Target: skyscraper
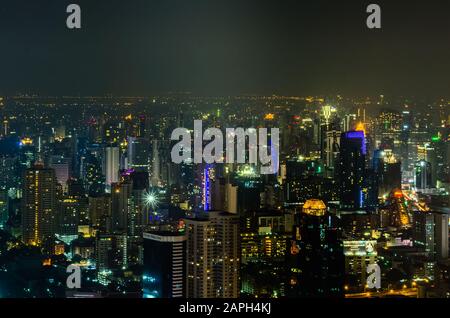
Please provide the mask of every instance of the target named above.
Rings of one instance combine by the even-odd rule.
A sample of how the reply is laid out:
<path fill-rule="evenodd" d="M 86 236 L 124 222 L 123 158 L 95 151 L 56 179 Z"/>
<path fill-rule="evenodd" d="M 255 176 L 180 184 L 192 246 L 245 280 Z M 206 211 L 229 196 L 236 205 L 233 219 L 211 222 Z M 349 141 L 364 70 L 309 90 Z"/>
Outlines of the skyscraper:
<path fill-rule="evenodd" d="M 234 214 L 222 212 L 208 212 L 211 224 L 215 230 L 214 263 L 214 267 L 213 269 L 216 297 L 223 298 L 235 298 L 239 297 L 239 280 L 240 258 L 239 229 L 239 218 Z"/>
<path fill-rule="evenodd" d="M 366 151 L 364 131 L 350 131 L 342 134 L 340 142 L 339 165 L 338 169 L 339 173 L 340 201 L 341 207 L 344 209 L 359 209 L 364 207 L 364 196 L 363 189 L 365 173 L 365 159 Z"/>
<path fill-rule="evenodd" d="M 185 219 L 187 240 L 187 297 L 192 298 L 235 298 L 239 296 L 239 273 L 240 259 L 239 236 L 239 219 L 236 215 L 223 212 L 211 211 L 203 218 Z"/>
<path fill-rule="evenodd" d="M 63 191 L 66 192 L 67 190 L 67 183 L 69 179 L 70 175 L 70 172 L 69 159 L 65 158 L 62 156 L 52 156 L 50 162 L 50 168 L 54 168 L 56 177 L 58 183 L 63 187 Z"/>
<path fill-rule="evenodd" d="M 144 240 L 144 257 L 143 284 L 144 298 L 167 298 L 186 297 L 186 236 L 179 233 L 171 232 L 152 232 L 143 234 Z"/>
<path fill-rule="evenodd" d="M 341 238 L 341 230 L 337 218 L 327 212 L 325 204 L 320 200 L 307 200 L 303 207 L 303 211 L 296 216 L 296 222 L 287 258 L 288 271 L 289 271 L 286 294 L 289 297 L 339 297 L 343 296 L 344 268 L 345 263 Z"/>
<path fill-rule="evenodd" d="M 110 277 L 114 271 L 120 270 L 128 266 L 127 258 L 127 236 L 122 234 L 113 234 L 109 235 L 101 234 L 96 237 L 96 265 L 99 282 L 106 285 L 110 281 Z"/>
<path fill-rule="evenodd" d="M 160 163 L 159 144 L 158 140 L 153 140 L 152 143 L 152 164 L 151 181 L 151 185 L 154 186 L 159 186 L 160 180 L 161 167 Z"/>
<path fill-rule="evenodd" d="M 431 165 L 429 162 L 422 160 L 418 162 L 417 162 L 415 166 L 415 185 L 417 189 L 422 190 L 432 188 L 432 176 L 431 169 L 432 171 Z"/>
<path fill-rule="evenodd" d="M 416 211 L 414 214 L 414 224 L 413 231 L 414 245 L 424 250 L 427 255 L 430 259 L 436 259 L 440 260 L 448 258 L 449 240 L 448 236 L 449 232 L 448 226 L 449 222 L 449 218 L 448 214 L 439 212 L 430 212 Z"/>
<path fill-rule="evenodd" d="M 116 146 L 106 146 L 104 153 L 103 164 L 104 174 L 106 177 L 106 188 L 108 192 L 111 190 L 111 184 L 119 182 L 119 166 L 120 168 L 119 159 L 120 159 L 119 152 L 119 148 Z"/>
<path fill-rule="evenodd" d="M 380 196 L 388 195 L 393 189 L 401 189 L 401 163 L 397 161 L 393 155 L 391 150 L 386 150 L 382 151 L 378 150 L 375 153 L 373 160 L 373 166 L 377 179 L 379 197 Z"/>
<path fill-rule="evenodd" d="M 127 152 L 128 160 L 128 168 L 134 169 L 136 171 L 141 171 L 148 172 L 149 164 L 149 158 L 150 146 L 148 140 L 144 138 L 132 137 L 128 137 L 128 148 Z"/>
<path fill-rule="evenodd" d="M 214 246 L 214 229 L 209 220 L 196 218 L 196 219 L 185 219 L 187 242 L 187 278 L 186 285 L 187 291 L 186 296 L 189 298 L 211 298 L 215 297 L 213 274 Z"/>
<path fill-rule="evenodd" d="M 340 136 L 341 132 L 336 130 L 326 131 L 326 135 L 324 149 L 324 153 L 323 157 L 326 169 L 327 169 L 327 176 L 332 177 L 334 176 L 334 171 L 336 163 L 335 162 L 339 152 Z"/>
<path fill-rule="evenodd" d="M 23 185 L 22 223 L 22 239 L 27 244 L 36 245 L 40 245 L 45 238 L 51 237 L 55 234 L 57 213 L 56 208 L 57 204 L 56 189 L 56 178 L 54 169 L 44 168 L 42 164 L 37 164 L 33 167 L 25 170 L 25 179 Z"/>
<path fill-rule="evenodd" d="M 111 230 L 114 232 L 127 232 L 128 222 L 129 201 L 131 196 L 132 188 L 132 184 L 129 182 L 120 182 L 122 183 L 112 184 L 111 199 Z"/>

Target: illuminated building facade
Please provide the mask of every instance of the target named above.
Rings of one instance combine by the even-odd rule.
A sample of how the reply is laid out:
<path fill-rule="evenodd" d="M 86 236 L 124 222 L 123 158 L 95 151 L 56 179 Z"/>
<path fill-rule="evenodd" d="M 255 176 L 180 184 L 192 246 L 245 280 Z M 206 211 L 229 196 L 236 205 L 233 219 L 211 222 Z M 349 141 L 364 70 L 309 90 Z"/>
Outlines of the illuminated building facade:
<path fill-rule="evenodd" d="M 348 209 L 358 209 L 363 208 L 365 204 L 364 200 L 365 196 L 363 192 L 363 189 L 365 177 L 365 159 L 366 151 L 365 136 L 363 131 L 349 131 L 341 135 L 341 140 L 339 160 L 339 176 L 340 200 L 341 208 Z"/>
<path fill-rule="evenodd" d="M 77 238 L 78 234 L 78 227 L 81 217 L 81 211 L 82 205 L 79 198 L 66 196 L 59 201 L 58 210 L 59 208 L 57 233 L 63 241 L 65 237 L 69 241 Z"/>
<path fill-rule="evenodd" d="M 45 168 L 41 165 L 37 164 L 32 168 L 26 170 L 23 188 L 22 223 L 22 239 L 26 244 L 37 245 L 41 245 L 44 239 L 49 237 L 53 237 L 56 232 L 57 211 L 56 178 L 54 169 Z"/>
<path fill-rule="evenodd" d="M 239 233 L 239 219 L 236 215 L 224 212 L 213 211 L 209 211 L 206 218 L 185 219 L 187 242 L 187 298 L 237 298 L 239 295 L 239 280 L 240 258 Z"/>
<path fill-rule="evenodd" d="M 119 161 L 120 157 L 119 152 L 119 147 L 115 146 L 107 146 L 104 151 L 103 166 L 104 172 L 103 172 L 106 178 L 105 185 L 106 183 L 106 189 L 109 193 L 111 190 L 111 184 L 119 182 L 119 170 L 120 166 Z"/>
<path fill-rule="evenodd" d="M 415 246 L 423 250 L 427 255 L 429 259 L 436 260 L 443 260 L 448 259 L 449 247 L 449 242 L 448 238 L 449 230 L 449 218 L 448 213 L 416 211 L 414 214 L 414 221 L 413 234 L 414 246 Z"/>
<path fill-rule="evenodd" d="M 128 264 L 127 245 L 127 236 L 122 234 L 99 234 L 96 238 L 95 252 L 97 275 L 99 282 L 106 285 L 111 282 L 114 272 L 127 268 Z"/>
<path fill-rule="evenodd" d="M 426 161 L 422 160 L 422 161 L 417 162 L 415 166 L 415 183 L 416 189 L 422 190 L 432 188 L 432 168 L 430 163 Z"/>

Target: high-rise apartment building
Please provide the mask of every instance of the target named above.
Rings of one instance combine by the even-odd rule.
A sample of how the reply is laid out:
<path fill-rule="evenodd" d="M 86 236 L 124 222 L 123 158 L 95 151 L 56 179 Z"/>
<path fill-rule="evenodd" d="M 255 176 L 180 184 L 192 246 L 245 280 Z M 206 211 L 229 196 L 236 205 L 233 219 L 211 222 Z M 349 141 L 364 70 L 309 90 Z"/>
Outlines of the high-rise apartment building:
<path fill-rule="evenodd" d="M 186 219 L 187 253 L 187 297 L 192 298 L 211 298 L 215 297 L 224 298 L 235 298 L 239 296 L 239 273 L 240 259 L 239 236 L 239 220 L 236 215 L 223 212 L 211 211 L 206 213 L 205 218 Z"/>
<path fill-rule="evenodd" d="M 41 245 L 45 238 L 51 237 L 55 234 L 56 230 L 57 211 L 56 178 L 54 169 L 44 168 L 42 164 L 38 164 L 33 167 L 26 170 L 25 173 L 23 187 L 22 222 L 22 239 L 26 244 L 37 245 Z"/>

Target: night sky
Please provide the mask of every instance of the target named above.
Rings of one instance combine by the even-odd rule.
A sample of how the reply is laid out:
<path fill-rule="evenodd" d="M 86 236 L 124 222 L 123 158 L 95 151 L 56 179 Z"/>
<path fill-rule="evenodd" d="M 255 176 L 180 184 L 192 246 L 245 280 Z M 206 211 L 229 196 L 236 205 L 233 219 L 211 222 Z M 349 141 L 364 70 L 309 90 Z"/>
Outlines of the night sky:
<path fill-rule="evenodd" d="M 215 95 L 252 93 L 261 94 L 342 94 L 359 96 L 385 94 L 435 96 L 450 96 L 450 1 L 430 1 L 393 0 L 389 1 L 315 0 L 305 1 L 267 0 L 85 0 L 0 0 L 0 94 L 15 94 L 21 92 L 58 95 L 79 94 L 149 95 L 174 91 L 190 91 L 196 94 Z M 369 30 L 366 26 L 366 7 L 370 2 L 382 5 L 382 30 Z M 80 4 L 82 11 L 82 30 L 70 30 L 66 28 L 66 6 L 70 3 Z"/>

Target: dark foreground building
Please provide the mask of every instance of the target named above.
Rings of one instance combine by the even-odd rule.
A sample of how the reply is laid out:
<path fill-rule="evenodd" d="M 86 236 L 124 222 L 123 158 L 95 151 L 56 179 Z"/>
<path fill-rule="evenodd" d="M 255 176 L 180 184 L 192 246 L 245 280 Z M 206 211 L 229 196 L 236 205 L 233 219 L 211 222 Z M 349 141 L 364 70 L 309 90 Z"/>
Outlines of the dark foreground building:
<path fill-rule="evenodd" d="M 153 232 L 151 233 L 144 233 L 144 257 L 143 286 L 144 298 L 171 298 L 186 297 L 186 290 L 185 286 L 186 274 L 186 236 L 177 233 L 169 232 Z"/>
<path fill-rule="evenodd" d="M 286 287 L 286 296 L 291 297 L 343 297 L 344 273 L 345 262 L 341 237 L 341 229 L 338 224 L 338 219 L 327 212 L 325 204 L 319 200 L 308 200 L 305 204 L 302 212 L 297 215 L 291 242 L 288 248 L 287 259 L 289 278 Z"/>

